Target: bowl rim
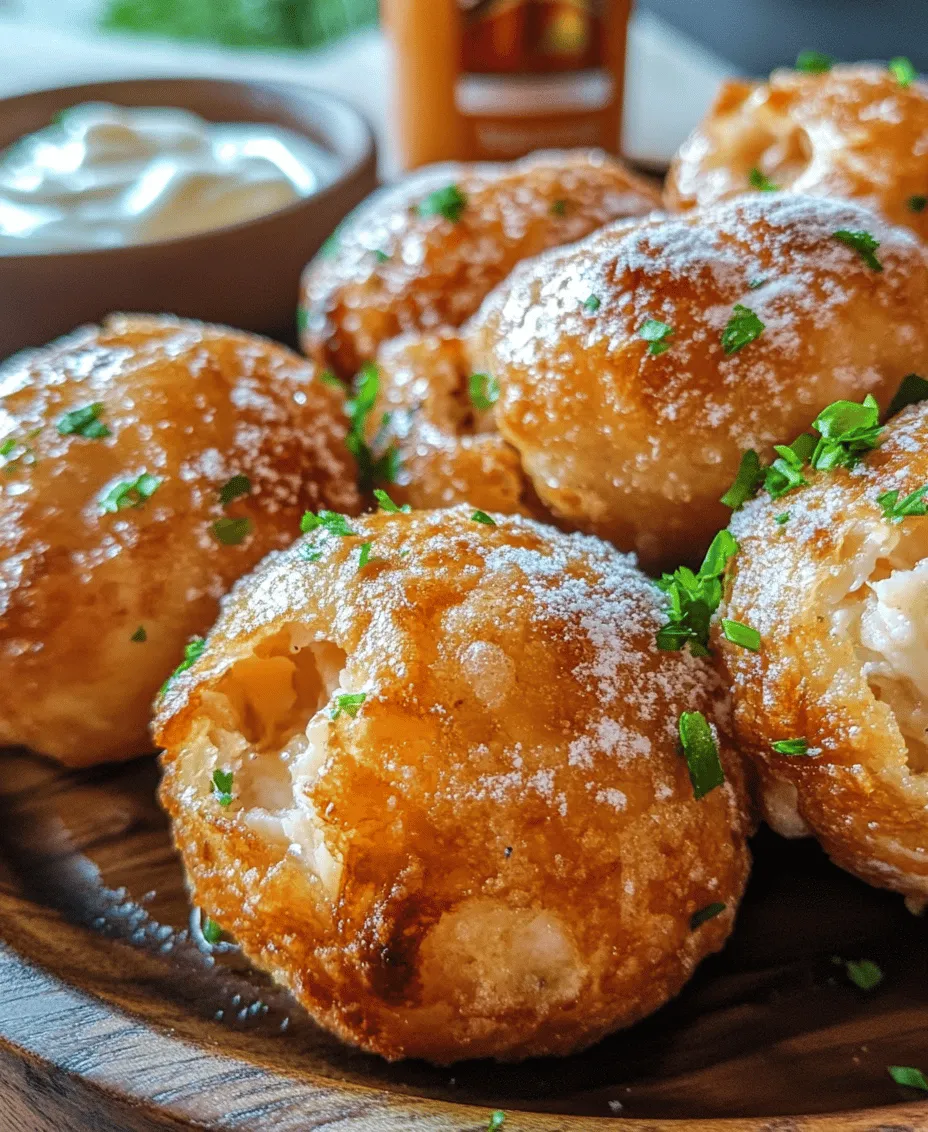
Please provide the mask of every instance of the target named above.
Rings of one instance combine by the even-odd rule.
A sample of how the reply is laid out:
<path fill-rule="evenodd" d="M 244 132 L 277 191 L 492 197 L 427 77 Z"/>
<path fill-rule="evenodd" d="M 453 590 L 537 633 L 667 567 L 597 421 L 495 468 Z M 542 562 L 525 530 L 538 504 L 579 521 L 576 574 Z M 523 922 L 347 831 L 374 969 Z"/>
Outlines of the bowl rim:
<path fill-rule="evenodd" d="M 176 87 L 180 95 L 193 84 L 202 87 L 264 92 L 282 100 L 298 101 L 333 111 L 338 124 L 318 136 L 306 135 L 327 148 L 340 160 L 341 168 L 336 178 L 320 189 L 285 206 L 249 219 L 176 237 L 103 248 L 79 248 L 40 252 L 0 253 L 0 270 L 13 270 L 26 263 L 37 265 L 84 260 L 91 264 L 116 256 L 146 255 L 155 256 L 161 251 L 171 251 L 185 245 L 195 247 L 247 230 L 276 223 L 298 214 L 304 209 L 330 201 L 354 178 L 376 161 L 376 144 L 374 131 L 368 119 L 348 101 L 323 89 L 288 81 L 223 79 L 193 75 L 118 79 L 43 88 L 0 99 L 0 115 L 12 106 L 27 104 L 36 99 L 56 95 L 73 96 L 73 102 L 111 99 L 117 103 L 119 89 L 146 87 Z M 191 109 L 178 99 L 176 109 Z M 168 105 L 161 99 L 153 105 Z M 287 126 L 298 133 L 299 126 Z"/>

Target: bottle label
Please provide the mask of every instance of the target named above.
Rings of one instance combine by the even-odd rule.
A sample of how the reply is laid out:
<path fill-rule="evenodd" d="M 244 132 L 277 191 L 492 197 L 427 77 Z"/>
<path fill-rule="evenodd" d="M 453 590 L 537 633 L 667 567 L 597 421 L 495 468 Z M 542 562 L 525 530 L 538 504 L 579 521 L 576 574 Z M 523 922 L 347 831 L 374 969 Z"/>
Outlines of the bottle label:
<path fill-rule="evenodd" d="M 603 144 L 600 116 L 620 97 L 613 76 L 603 60 L 604 0 L 458 0 L 463 22 L 461 67 L 455 93 L 456 108 L 471 123 L 479 149 L 490 155 L 506 156 L 541 146 Z"/>

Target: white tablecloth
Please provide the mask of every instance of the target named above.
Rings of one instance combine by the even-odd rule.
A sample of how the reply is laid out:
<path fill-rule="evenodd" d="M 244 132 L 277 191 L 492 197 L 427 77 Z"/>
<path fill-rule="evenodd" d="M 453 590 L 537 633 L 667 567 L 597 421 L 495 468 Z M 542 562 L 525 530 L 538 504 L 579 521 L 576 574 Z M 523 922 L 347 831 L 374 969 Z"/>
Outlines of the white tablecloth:
<path fill-rule="evenodd" d="M 351 102 L 369 118 L 380 140 L 383 172 L 388 176 L 395 168 L 389 129 L 389 56 L 382 34 L 372 29 L 318 52 L 237 50 L 43 26 L 10 17 L 0 19 L 0 97 L 50 87 L 115 78 L 185 76 L 298 81 L 333 92 Z M 664 164 L 707 107 L 721 78 L 732 68 L 652 16 L 642 13 L 633 18 L 630 36 L 625 135 L 625 151 L 635 160 L 657 165 Z"/>

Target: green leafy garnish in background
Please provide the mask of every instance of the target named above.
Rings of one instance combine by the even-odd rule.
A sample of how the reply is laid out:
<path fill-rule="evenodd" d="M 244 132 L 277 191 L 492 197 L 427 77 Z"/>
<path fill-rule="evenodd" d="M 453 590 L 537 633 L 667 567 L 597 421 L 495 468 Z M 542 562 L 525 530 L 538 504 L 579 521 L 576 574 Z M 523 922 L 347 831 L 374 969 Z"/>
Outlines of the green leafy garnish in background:
<path fill-rule="evenodd" d="M 230 46 L 269 48 L 314 48 L 377 21 L 377 0 L 109 0 L 102 16 L 102 26 L 112 30 L 135 32 L 185 40 L 216 42 Z"/>

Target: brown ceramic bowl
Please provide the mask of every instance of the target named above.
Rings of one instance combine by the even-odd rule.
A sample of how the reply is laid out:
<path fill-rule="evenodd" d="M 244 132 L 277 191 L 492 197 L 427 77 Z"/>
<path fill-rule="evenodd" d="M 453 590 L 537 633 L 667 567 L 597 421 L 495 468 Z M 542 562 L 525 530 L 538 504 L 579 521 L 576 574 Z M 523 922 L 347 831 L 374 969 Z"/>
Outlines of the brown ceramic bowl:
<path fill-rule="evenodd" d="M 97 83 L 36 92 L 0 101 L 0 149 L 47 125 L 56 113 L 84 101 L 107 101 L 126 106 L 170 106 L 190 110 L 211 121 L 255 121 L 284 126 L 305 135 L 334 154 L 343 170 L 335 182 L 309 197 L 266 216 L 191 236 L 114 249 L 0 256 L 0 359 L 26 346 L 37 345 L 115 310 L 167 313 L 224 323 L 277 337 L 292 338 L 300 271 L 341 219 L 376 186 L 374 141 L 368 124 L 356 111 L 332 96 L 295 85 L 190 79 L 151 79 Z"/>

